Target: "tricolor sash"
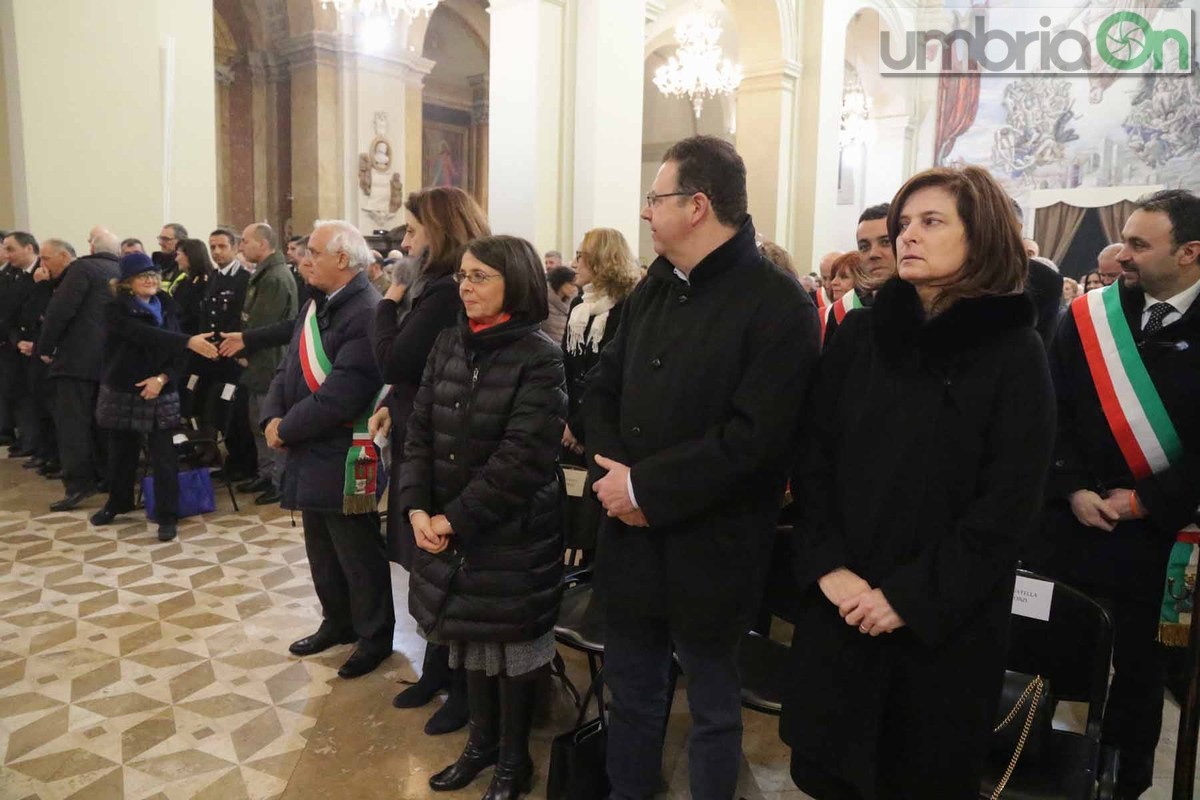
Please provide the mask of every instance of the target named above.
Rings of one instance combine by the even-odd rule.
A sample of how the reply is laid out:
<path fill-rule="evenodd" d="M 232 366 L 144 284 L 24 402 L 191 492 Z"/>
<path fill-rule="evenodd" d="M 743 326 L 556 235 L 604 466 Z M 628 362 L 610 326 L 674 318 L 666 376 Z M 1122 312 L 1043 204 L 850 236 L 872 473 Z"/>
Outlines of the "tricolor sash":
<path fill-rule="evenodd" d="M 1071 310 L 1079 333 L 1088 367 L 1109 427 L 1134 478 L 1138 481 L 1163 471 L 1179 461 L 1183 454 L 1182 443 L 1143 362 L 1121 304 L 1118 281 L 1108 287 L 1085 294 L 1072 302 Z M 1180 613 L 1190 610 L 1190 591 L 1186 598 L 1188 609 L 1183 609 L 1183 578 L 1196 543 L 1195 528 L 1180 532 L 1169 560 L 1167 585 L 1165 590 L 1159 638 L 1166 645 L 1187 646 L 1187 626 Z"/>
<path fill-rule="evenodd" d="M 855 290 L 851 289 L 844 294 L 839 300 L 831 304 L 828 312 L 836 321 L 840 327 L 847 313 L 851 310 L 863 307 L 862 301 Z"/>
<path fill-rule="evenodd" d="M 816 303 L 820 327 L 820 336 L 822 342 L 824 340 L 830 302 L 829 298 L 824 288 L 818 288 L 816 295 Z"/>
<path fill-rule="evenodd" d="M 1108 424 L 1135 479 L 1140 480 L 1166 469 L 1183 455 L 1182 443 L 1142 360 L 1121 305 L 1118 282 L 1102 290 L 1093 290 L 1072 302 L 1072 312 L 1079 332 L 1088 366 Z"/>
<path fill-rule="evenodd" d="M 343 498 L 343 514 L 369 513 L 376 510 L 379 468 L 379 458 L 368 429 L 369 418 L 381 404 L 390 386 L 385 385 L 353 423 L 351 444 L 345 459 Z M 302 325 L 299 345 L 300 361 L 305 383 L 314 395 L 327 378 L 332 368 L 332 363 L 325 352 L 317 319 L 316 304 L 310 302 Z"/>

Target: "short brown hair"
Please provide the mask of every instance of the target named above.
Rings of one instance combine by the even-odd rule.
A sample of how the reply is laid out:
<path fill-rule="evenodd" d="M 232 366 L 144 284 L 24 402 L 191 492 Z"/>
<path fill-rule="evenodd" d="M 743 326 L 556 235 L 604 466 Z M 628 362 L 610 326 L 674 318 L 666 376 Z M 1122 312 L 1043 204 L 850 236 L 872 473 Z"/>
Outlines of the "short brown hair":
<path fill-rule="evenodd" d="M 967 243 L 967 256 L 954 282 L 946 286 L 936 301 L 933 312 L 938 314 L 960 299 L 993 295 L 1012 294 L 1023 290 L 1028 273 L 1028 264 L 1021 233 L 1021 225 L 1014 212 L 1010 198 L 987 171 L 974 165 L 961 168 L 934 167 L 910 178 L 892 200 L 887 220 L 887 230 L 895 253 L 900 237 L 900 218 L 909 197 L 925 188 L 941 188 L 955 197 L 957 212 L 964 225 Z"/>
<path fill-rule="evenodd" d="M 406 210 L 425 227 L 428 241 L 428 254 L 423 261 L 422 269 L 430 278 L 455 273 L 459 267 L 463 251 L 470 240 L 491 235 L 491 231 L 483 211 L 478 204 L 468 193 L 457 187 L 432 187 L 410 194 L 405 203 Z"/>
<path fill-rule="evenodd" d="M 587 265 L 593 276 L 592 285 L 618 302 L 628 296 L 641 279 L 641 272 L 627 241 L 620 231 L 610 228 L 594 228 L 585 234 L 580 247 L 580 252 L 587 260 Z"/>

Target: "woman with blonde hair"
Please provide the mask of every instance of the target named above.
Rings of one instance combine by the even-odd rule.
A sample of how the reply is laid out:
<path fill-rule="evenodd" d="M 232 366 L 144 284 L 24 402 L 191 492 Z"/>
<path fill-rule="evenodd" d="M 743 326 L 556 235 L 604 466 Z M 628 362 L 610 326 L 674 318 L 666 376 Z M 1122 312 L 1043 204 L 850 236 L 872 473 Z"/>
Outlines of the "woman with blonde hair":
<path fill-rule="evenodd" d="M 1004 191 L 984 169 L 930 169 L 909 179 L 892 202 L 886 228 L 897 255 L 898 274 L 879 289 L 871 307 L 848 315 L 822 357 L 806 416 L 823 421 L 801 445 L 790 480 L 798 495 L 794 567 L 800 593 L 779 732 L 792 751 L 791 776 L 802 792 L 827 800 L 884 800 L 895 798 L 977 799 L 1001 686 L 1018 553 L 1038 517 L 1054 441 L 1056 403 L 1033 304 L 1023 291 L 1030 270 L 1017 219 Z M 848 475 L 870 476 L 868 481 L 846 481 Z"/>
<path fill-rule="evenodd" d="M 429 356 L 440 333 L 457 323 L 464 309 L 454 277 L 469 241 L 491 234 L 485 214 L 476 201 L 463 190 L 453 187 L 434 187 L 410 194 L 404 205 L 406 228 L 402 246 L 410 258 L 418 259 L 417 276 L 410 286 L 395 281 L 377 307 L 373 339 L 376 361 L 384 381 L 392 386 L 384 405 L 370 420 L 371 435 L 390 435 L 393 463 L 389 488 L 389 508 L 394 510 L 407 421 Z M 424 731 L 431 736 L 451 732 L 467 725 L 466 676 L 449 668 L 447 647 L 432 643 L 427 646 L 420 680 L 394 697 L 393 706 L 412 709 L 429 703 L 440 690 L 450 690 L 445 704 L 428 720 Z M 410 570 L 415 550 L 414 540 L 401 514 L 388 513 L 386 530 L 389 558 Z"/>
<path fill-rule="evenodd" d="M 586 466 L 583 457 L 585 437 L 583 407 L 588 375 L 598 363 L 601 351 L 613 338 L 620 322 L 624 302 L 641 279 L 642 273 L 626 239 L 619 231 L 609 228 L 595 228 L 586 233 L 576 254 L 576 282 L 583 288 L 570 313 L 563 341 L 564 361 L 568 395 L 568 416 L 562 439 L 564 463 Z M 599 505 L 589 489 L 572 508 L 569 547 L 594 550 L 599 522 Z"/>

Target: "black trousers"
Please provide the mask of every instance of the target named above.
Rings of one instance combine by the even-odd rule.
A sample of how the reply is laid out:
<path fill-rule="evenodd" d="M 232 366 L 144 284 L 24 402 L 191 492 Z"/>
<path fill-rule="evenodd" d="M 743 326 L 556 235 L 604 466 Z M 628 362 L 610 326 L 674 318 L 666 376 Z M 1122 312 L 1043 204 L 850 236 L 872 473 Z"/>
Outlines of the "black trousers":
<path fill-rule="evenodd" d="M 350 515 L 330 512 L 302 511 L 302 517 L 306 550 L 316 593 L 321 603 L 324 623 L 340 631 L 354 631 L 362 647 L 379 654 L 391 653 L 395 621 L 389 566 L 380 529 L 380 519 L 377 513 Z"/>
<path fill-rule="evenodd" d="M 113 513 L 124 513 L 134 510 L 135 484 L 143 439 L 148 441 L 155 492 L 156 514 L 159 521 L 176 519 L 178 515 L 178 457 L 172 441 L 172 432 L 157 429 L 146 435 L 131 431 L 108 431 L 110 487 L 109 497 L 105 507 Z"/>
<path fill-rule="evenodd" d="M 47 384 L 47 365 L 36 357 L 20 355 L 18 363 L 15 408 L 20 443 L 23 448 L 32 451 L 36 456 L 50 460 L 57 459 L 58 455 L 50 409 L 52 401 Z"/>
<path fill-rule="evenodd" d="M 696 800 L 732 800 L 735 796 L 742 751 L 742 717 L 736 641 L 697 643 L 673 638 L 666 620 L 628 617 L 608 613 L 606 631 L 605 682 L 611 692 L 607 769 L 612 787 L 611 800 L 648 800 L 657 794 L 661 778 L 663 744 L 673 647 L 680 659 L 687 682 L 687 695 L 692 724 L 688 743 L 690 796 Z"/>
<path fill-rule="evenodd" d="M 249 418 L 249 389 L 239 384 L 235 392 L 227 426 L 224 432 L 228 454 L 225 467 L 232 472 L 252 476 L 257 475 L 257 452 Z"/>
<path fill-rule="evenodd" d="M 1154 758 L 1162 726 L 1165 678 L 1165 654 L 1157 639 L 1161 610 L 1159 601 L 1122 599 L 1099 600 L 1109 610 L 1114 626 L 1113 675 L 1109 690 L 1102 739 L 1120 750 L 1118 781 L 1119 796 L 1136 796 L 1150 788 L 1153 782 Z"/>
<path fill-rule="evenodd" d="M 103 476 L 101 466 L 104 462 L 104 450 L 94 416 L 98 393 L 98 382 L 63 376 L 57 376 L 50 379 L 54 400 L 53 411 L 58 443 L 58 458 L 62 466 L 65 489 L 68 494 L 89 490 L 95 487 L 98 478 Z"/>

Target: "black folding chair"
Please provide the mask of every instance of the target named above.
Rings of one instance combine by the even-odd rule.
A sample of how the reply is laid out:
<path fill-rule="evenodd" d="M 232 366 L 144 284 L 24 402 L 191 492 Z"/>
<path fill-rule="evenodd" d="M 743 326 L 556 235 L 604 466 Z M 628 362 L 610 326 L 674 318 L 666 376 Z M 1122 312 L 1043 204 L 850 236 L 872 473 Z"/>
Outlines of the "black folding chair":
<path fill-rule="evenodd" d="M 1113 634 L 1111 620 L 1106 610 L 1088 596 L 1066 584 L 1020 569 L 1018 576 L 1054 584 L 1048 621 L 1013 614 L 1011 620 L 1009 652 L 1006 663 L 1007 669 L 1030 675 L 1040 675 L 1048 681 L 1055 701 L 1088 703 L 1087 723 L 1082 734 L 1055 728 L 1038 759 L 1021 758 L 1001 796 L 1005 800 L 1048 800 L 1052 798 L 1088 800 L 1112 798 L 1118 754 L 1100 742 L 1109 681 Z M 995 753 L 991 759 L 979 796 L 990 797 L 1008 765 L 1010 753 Z"/>
<path fill-rule="evenodd" d="M 741 680 L 741 698 L 743 707 L 777 717 L 781 712 L 783 688 L 786 684 L 789 647 L 770 638 L 771 620 L 776 617 L 793 623 L 798 595 L 792 568 L 792 526 L 782 524 L 777 527 L 760 610 L 754 629 L 748 632 L 741 641 L 738 655 Z"/>

